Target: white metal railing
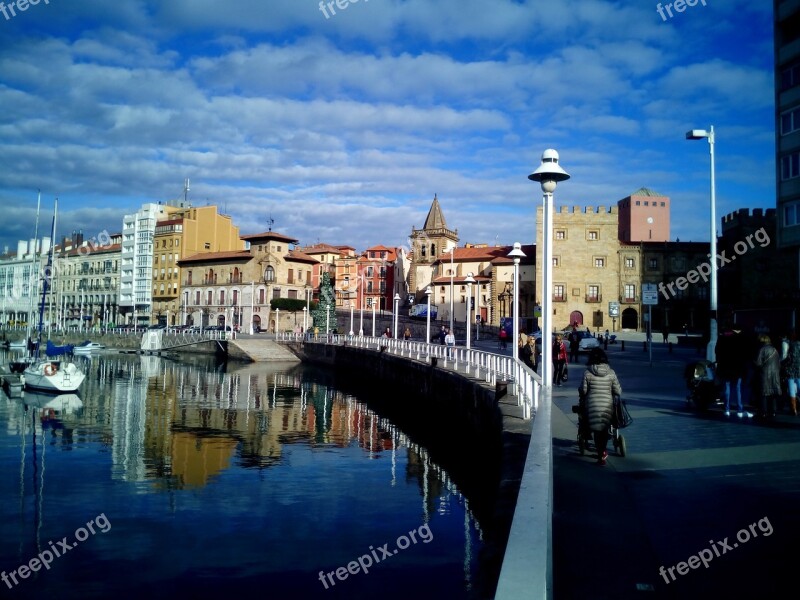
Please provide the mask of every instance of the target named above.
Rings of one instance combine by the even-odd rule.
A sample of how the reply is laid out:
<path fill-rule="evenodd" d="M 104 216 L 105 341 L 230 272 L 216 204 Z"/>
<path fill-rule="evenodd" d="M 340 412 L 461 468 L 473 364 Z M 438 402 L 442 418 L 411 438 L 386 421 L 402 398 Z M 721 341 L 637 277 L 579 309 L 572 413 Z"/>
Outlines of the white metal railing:
<path fill-rule="evenodd" d="M 280 332 L 276 334 L 276 342 L 309 342 L 356 347 L 432 363 L 434 358 L 442 367 L 481 379 L 493 386 L 499 381 L 515 384 L 514 394 L 523 410 L 524 419 L 530 419 L 538 408 L 541 381 L 541 377 L 522 362 L 511 357 L 460 346 L 449 347 L 427 342 L 380 337 L 334 334 L 323 334 Z"/>

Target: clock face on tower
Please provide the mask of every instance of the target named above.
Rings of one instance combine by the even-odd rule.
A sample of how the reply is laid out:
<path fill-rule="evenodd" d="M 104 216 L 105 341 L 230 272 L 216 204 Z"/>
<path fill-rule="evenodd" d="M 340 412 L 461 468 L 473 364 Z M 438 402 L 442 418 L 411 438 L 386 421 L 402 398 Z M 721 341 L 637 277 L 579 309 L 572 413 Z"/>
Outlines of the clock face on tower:
<path fill-rule="evenodd" d="M 653 217 L 647 217 L 647 223 L 652 224 L 654 220 Z"/>

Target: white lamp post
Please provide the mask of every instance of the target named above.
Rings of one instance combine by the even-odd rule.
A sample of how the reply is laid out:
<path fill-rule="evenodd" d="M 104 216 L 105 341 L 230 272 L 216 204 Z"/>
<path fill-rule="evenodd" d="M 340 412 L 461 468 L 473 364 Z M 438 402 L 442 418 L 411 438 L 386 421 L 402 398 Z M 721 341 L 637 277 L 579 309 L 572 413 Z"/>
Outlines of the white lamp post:
<path fill-rule="evenodd" d="M 514 266 L 514 270 L 513 275 L 514 279 L 513 292 L 513 332 L 514 339 L 513 350 L 513 357 L 515 361 L 519 359 L 519 345 L 518 347 L 519 334 L 519 266 L 521 258 L 526 256 L 521 250 L 521 244 L 515 241 L 512 251 L 507 255 L 513 258 Z"/>
<path fill-rule="evenodd" d="M 373 298 L 372 311 L 372 337 L 374 338 L 376 335 L 376 304 Z"/>
<path fill-rule="evenodd" d="M 354 333 L 353 327 L 354 319 L 354 304 L 352 300 L 349 302 L 350 306 L 350 325 L 349 336 L 353 337 Z"/>
<path fill-rule="evenodd" d="M 363 290 L 364 286 L 363 273 L 360 279 L 360 292 L 359 301 L 360 311 L 359 332 L 359 336 L 363 336 L 364 333 L 363 328 L 364 304 L 364 295 Z"/>
<path fill-rule="evenodd" d="M 255 282 L 251 280 L 251 293 L 250 316 L 248 328 L 248 332 L 251 336 L 255 333 L 254 328 L 254 311 L 255 301 L 254 303 L 255 295 Z"/>
<path fill-rule="evenodd" d="M 454 290 L 454 255 L 455 245 L 451 249 L 451 258 L 450 281 L 450 331 L 454 333 Z"/>
<path fill-rule="evenodd" d="M 430 325 L 431 311 L 431 296 L 433 292 L 431 287 L 432 286 L 428 285 L 425 290 L 425 294 L 427 298 L 426 329 L 426 343 L 430 343 L 431 337 Z"/>
<path fill-rule="evenodd" d="M 275 331 L 276 337 L 279 330 L 279 319 L 280 309 L 276 307 L 275 312 L 276 319 L 275 324 Z"/>
<path fill-rule="evenodd" d="M 399 308 L 400 296 L 397 292 L 394 297 L 394 338 L 397 339 L 398 337 L 398 330 Z"/>
<path fill-rule="evenodd" d="M 308 328 L 307 321 L 308 311 L 307 307 L 303 307 L 303 314 L 304 312 L 303 319 L 303 334 L 305 335 L 306 332 Z"/>
<path fill-rule="evenodd" d="M 543 271 L 542 322 L 542 385 L 546 387 L 552 387 L 552 303 L 553 281 L 552 276 L 553 234 L 553 193 L 558 182 L 568 180 L 569 176 L 558 163 L 559 157 L 557 152 L 553 149 L 548 149 L 543 152 L 540 166 L 533 173 L 528 176 L 529 180 L 540 182 L 543 194 Z"/>
<path fill-rule="evenodd" d="M 710 283 L 710 335 L 706 353 L 707 360 L 715 362 L 715 348 L 718 336 L 717 309 L 717 302 L 718 294 L 716 260 L 717 252 L 717 244 L 715 198 L 715 156 L 714 152 L 715 136 L 713 124 L 708 131 L 699 129 L 691 130 L 686 133 L 686 140 L 708 139 L 710 155 L 710 233 L 711 237 L 710 244 L 710 253 L 712 264 Z M 650 322 L 647 327 L 651 327 Z"/>
<path fill-rule="evenodd" d="M 464 280 L 467 284 L 468 289 L 466 311 L 466 348 L 471 349 L 470 331 L 471 333 L 471 302 L 472 298 L 471 294 L 472 290 L 472 284 L 476 281 L 473 276 L 473 272 L 469 272 Z"/>

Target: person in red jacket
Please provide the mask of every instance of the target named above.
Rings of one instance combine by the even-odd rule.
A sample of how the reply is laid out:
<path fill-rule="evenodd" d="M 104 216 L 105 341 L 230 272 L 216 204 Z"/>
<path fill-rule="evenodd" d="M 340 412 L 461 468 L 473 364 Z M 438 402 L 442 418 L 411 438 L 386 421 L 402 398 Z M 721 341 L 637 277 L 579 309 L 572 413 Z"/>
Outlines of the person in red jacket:
<path fill-rule="evenodd" d="M 553 343 L 552 357 L 553 365 L 553 380 L 556 386 L 561 386 L 564 373 L 564 369 L 567 362 L 567 349 L 561 334 L 557 334 L 555 341 Z"/>

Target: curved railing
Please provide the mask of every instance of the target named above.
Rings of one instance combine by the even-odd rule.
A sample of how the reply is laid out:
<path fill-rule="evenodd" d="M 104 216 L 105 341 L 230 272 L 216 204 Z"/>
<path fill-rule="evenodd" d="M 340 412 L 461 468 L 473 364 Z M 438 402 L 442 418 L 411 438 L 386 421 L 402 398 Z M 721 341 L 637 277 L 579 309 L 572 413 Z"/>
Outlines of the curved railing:
<path fill-rule="evenodd" d="M 524 418 L 529 420 L 538 409 L 541 377 L 522 362 L 511 357 L 460 346 L 451 347 L 419 341 L 367 336 L 352 336 L 340 334 L 320 334 L 280 332 L 276 335 L 276 342 L 302 342 L 307 341 L 368 349 L 431 363 L 484 380 L 488 384 L 495 385 L 499 382 L 505 382 L 514 386 L 513 393 L 522 409 Z"/>

